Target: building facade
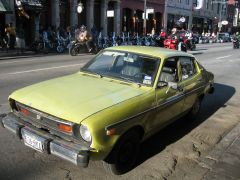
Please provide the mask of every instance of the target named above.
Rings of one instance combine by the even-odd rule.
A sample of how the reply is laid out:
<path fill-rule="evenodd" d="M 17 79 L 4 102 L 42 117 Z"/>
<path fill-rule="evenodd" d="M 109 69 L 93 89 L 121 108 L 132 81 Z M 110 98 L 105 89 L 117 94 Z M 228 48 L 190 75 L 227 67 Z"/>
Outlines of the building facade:
<path fill-rule="evenodd" d="M 191 30 L 192 28 L 192 10 L 193 4 L 192 0 L 166 0 L 164 16 L 164 27 L 167 31 L 171 31 L 172 28 L 176 27 L 178 28 L 187 30 L 187 29 Z"/>
<path fill-rule="evenodd" d="M 163 16 L 164 12 L 165 2 L 164 0 L 147 0 L 146 3 L 146 19 L 146 29 L 144 29 L 144 1 L 140 0 L 122 0 L 121 3 L 121 15 L 122 29 L 120 30 L 133 33 L 137 33 L 142 34 L 145 30 L 147 34 L 148 33 L 152 33 L 151 32 L 154 27 L 155 32 L 160 32 L 160 31 L 163 26 Z"/>
<path fill-rule="evenodd" d="M 45 7 L 49 8 L 45 10 L 47 12 L 42 14 L 42 20 L 43 26 L 48 26 L 61 27 L 65 28 L 69 26 L 76 26 L 83 25 L 87 26 L 89 31 L 95 25 L 97 29 L 102 30 L 103 35 L 107 35 L 109 31 L 114 31 L 119 33 L 121 29 L 120 27 L 121 23 L 120 18 L 120 0 L 80 0 L 82 1 L 74 0 L 53 0 L 46 2 Z M 77 7 L 80 1 L 81 2 L 84 10 L 80 13 L 77 12 Z M 108 12 L 112 11 L 114 16 L 108 17 Z M 50 15 L 50 19 L 48 19 L 49 17 Z"/>
<path fill-rule="evenodd" d="M 193 22 L 193 28 L 192 26 L 193 31 L 200 33 L 204 33 L 211 32 L 217 33 L 217 32 L 221 31 L 222 26 L 221 23 L 222 21 L 227 19 L 227 5 L 225 0 L 203 0 L 202 8 L 198 10 L 198 9 L 193 10 L 193 19 L 192 24 Z"/>
<path fill-rule="evenodd" d="M 101 30 L 104 36 L 111 32 L 120 33 L 121 29 L 121 11 L 120 0 L 59 0 L 10 0 L 9 3 L 13 11 L 9 14 L 6 14 L 1 18 L 5 20 L 2 24 L 13 22 L 11 23 L 18 28 L 20 25 L 24 28 L 25 34 L 29 34 L 25 38 L 28 46 L 32 42 L 39 37 L 39 29 L 47 29 L 48 27 L 52 27 L 56 28 L 60 27 L 64 29 L 70 26 L 75 26 L 86 25 L 89 31 L 94 25 L 99 30 Z M 84 10 L 80 13 L 77 12 L 77 8 L 79 4 L 81 2 Z M 24 13 L 19 12 L 18 2 L 20 2 L 23 9 Z M 113 16 L 108 16 L 108 11 L 113 12 Z"/>
<path fill-rule="evenodd" d="M 233 33 L 239 32 L 240 30 L 239 14 L 240 4 L 240 0 L 231 0 L 233 1 L 229 1 L 227 8 L 227 17 L 228 25 L 227 23 L 228 30 L 232 32 Z"/>
<path fill-rule="evenodd" d="M 192 30 L 199 33 L 226 31 L 232 31 L 234 25 L 233 21 L 237 22 L 236 30 L 239 24 L 239 6 L 238 1 L 231 0 L 227 1 L 223 0 L 146 0 L 146 26 L 144 26 L 144 0 L 0 0 L 0 5 L 4 3 L 8 10 L 5 8 L 0 6 L 1 33 L 4 33 L 4 24 L 12 22 L 15 27 L 23 26 L 26 35 L 25 40 L 29 46 L 33 41 L 39 37 L 39 30 L 50 27 L 56 28 L 61 27 L 65 29 L 70 26 L 75 26 L 86 25 L 89 31 L 94 25 L 98 31 L 102 31 L 103 36 L 109 35 L 113 32 L 119 34 L 122 32 L 128 32 L 134 34 L 150 33 L 154 29 L 156 33 L 159 33 L 162 28 L 169 31 L 174 27 Z M 81 2 L 83 9 L 81 13 L 77 12 L 77 8 Z M 223 25 L 219 23 L 226 19 L 229 23 L 228 25 Z M 200 2 L 203 3 L 199 9 L 194 7 Z M 233 5 L 228 5 L 228 1 L 232 1 L 237 2 Z M 24 11 L 20 11 L 21 6 Z"/>

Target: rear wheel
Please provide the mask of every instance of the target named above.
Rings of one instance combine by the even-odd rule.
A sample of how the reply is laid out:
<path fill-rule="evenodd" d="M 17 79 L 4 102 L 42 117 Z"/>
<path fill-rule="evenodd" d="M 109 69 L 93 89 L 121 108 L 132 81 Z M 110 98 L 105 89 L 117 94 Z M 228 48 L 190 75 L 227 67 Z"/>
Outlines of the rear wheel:
<path fill-rule="evenodd" d="M 58 45 L 57 48 L 56 48 L 58 53 L 61 53 L 65 50 L 64 49 L 61 45 Z"/>
<path fill-rule="evenodd" d="M 104 160 L 103 164 L 105 169 L 109 172 L 116 175 L 120 175 L 125 173 L 132 169 L 134 167 L 138 154 L 140 143 L 140 138 L 139 134 L 135 131 L 130 131 L 125 134 L 121 138 L 116 145 L 108 157 Z"/>
<path fill-rule="evenodd" d="M 196 50 L 196 45 L 194 44 L 192 44 L 191 51 Z"/>
<path fill-rule="evenodd" d="M 77 54 L 77 49 L 74 45 L 73 47 L 69 49 L 71 57 L 72 56 L 76 56 Z"/>
<path fill-rule="evenodd" d="M 187 119 L 191 120 L 195 120 L 197 117 L 200 111 L 201 107 L 202 98 L 198 97 L 200 98 L 197 98 L 191 109 L 186 116 L 187 118 Z"/>

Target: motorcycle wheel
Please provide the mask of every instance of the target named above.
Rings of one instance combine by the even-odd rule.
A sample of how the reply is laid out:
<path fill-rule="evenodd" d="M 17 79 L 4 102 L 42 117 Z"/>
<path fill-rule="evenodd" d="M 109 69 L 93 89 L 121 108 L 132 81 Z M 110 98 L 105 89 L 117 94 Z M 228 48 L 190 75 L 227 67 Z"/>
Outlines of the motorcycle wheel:
<path fill-rule="evenodd" d="M 69 52 L 71 56 L 76 56 L 77 54 L 77 48 L 73 46 L 73 47 L 69 49 Z"/>
<path fill-rule="evenodd" d="M 58 53 L 62 53 L 64 50 L 65 49 L 61 46 L 57 46 L 57 51 Z"/>
<path fill-rule="evenodd" d="M 191 51 L 196 50 L 196 45 L 194 43 L 191 48 Z"/>
<path fill-rule="evenodd" d="M 36 49 L 35 49 L 37 53 L 41 51 L 43 51 L 44 47 L 43 43 L 42 42 L 38 42 L 36 45 Z"/>

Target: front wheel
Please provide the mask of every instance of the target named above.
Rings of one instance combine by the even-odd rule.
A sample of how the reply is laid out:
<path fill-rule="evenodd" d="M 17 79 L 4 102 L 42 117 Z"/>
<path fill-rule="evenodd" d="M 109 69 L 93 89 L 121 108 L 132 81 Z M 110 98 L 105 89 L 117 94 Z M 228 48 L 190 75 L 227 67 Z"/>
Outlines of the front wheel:
<path fill-rule="evenodd" d="M 129 132 L 122 136 L 108 157 L 103 161 L 103 165 L 106 171 L 110 172 L 111 174 L 120 175 L 125 173 L 129 171 L 134 167 L 138 154 L 140 143 L 140 138 L 139 134 L 135 131 L 129 131 Z"/>
<path fill-rule="evenodd" d="M 76 56 L 78 53 L 76 46 L 72 46 L 69 50 L 70 55 L 72 56 Z"/>

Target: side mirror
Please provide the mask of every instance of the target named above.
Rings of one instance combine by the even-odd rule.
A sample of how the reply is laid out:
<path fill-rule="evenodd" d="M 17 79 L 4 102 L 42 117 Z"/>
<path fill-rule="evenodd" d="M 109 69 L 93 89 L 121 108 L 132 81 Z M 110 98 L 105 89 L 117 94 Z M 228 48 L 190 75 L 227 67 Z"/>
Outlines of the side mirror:
<path fill-rule="evenodd" d="M 169 89 L 170 88 L 174 90 L 178 90 L 178 84 L 174 82 L 168 82 Z"/>
<path fill-rule="evenodd" d="M 177 91 L 181 91 L 182 93 L 183 89 L 183 88 L 179 86 L 178 85 L 176 82 L 168 82 L 168 88 L 166 92 L 166 95 L 170 89 L 170 88 Z"/>
<path fill-rule="evenodd" d="M 157 85 L 157 88 L 160 88 L 168 86 L 168 82 L 163 81 L 159 81 Z"/>

